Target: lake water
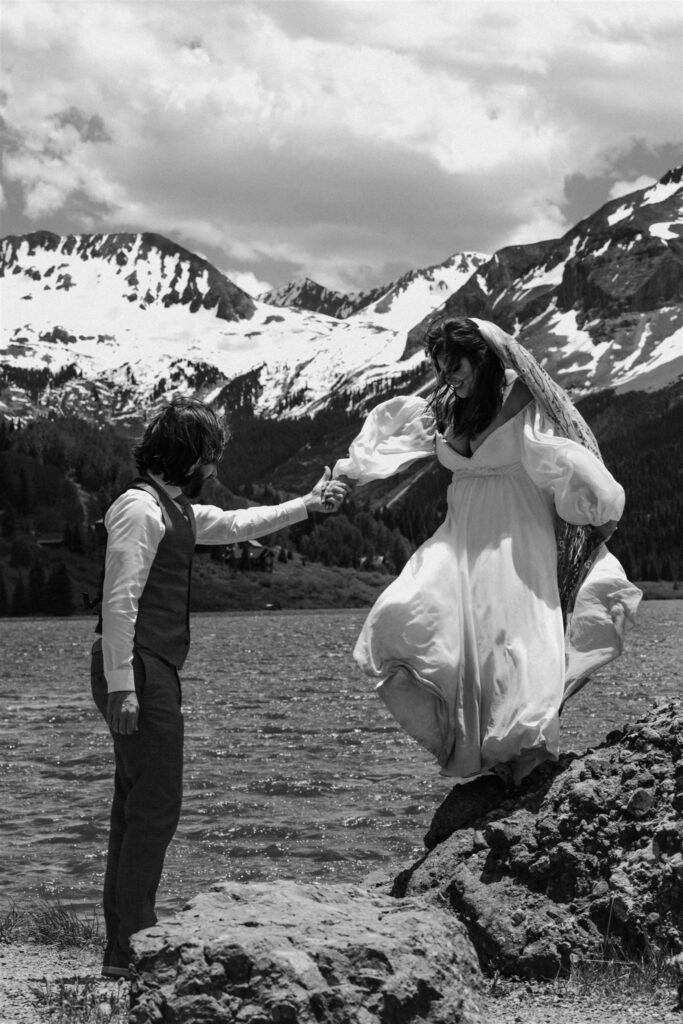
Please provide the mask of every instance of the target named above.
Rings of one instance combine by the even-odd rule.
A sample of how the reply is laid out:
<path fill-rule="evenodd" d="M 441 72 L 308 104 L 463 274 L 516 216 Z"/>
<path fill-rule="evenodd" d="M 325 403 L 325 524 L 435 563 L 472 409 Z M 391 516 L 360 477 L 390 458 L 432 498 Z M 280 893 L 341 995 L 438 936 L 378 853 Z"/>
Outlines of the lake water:
<path fill-rule="evenodd" d="M 193 647 L 183 677 L 187 759 L 184 808 L 179 831 L 169 851 L 158 904 L 169 911 L 216 879 L 319 878 L 357 882 L 375 869 L 393 870 L 419 855 L 433 812 L 450 789 L 449 780 L 439 777 L 431 758 L 398 729 L 350 657 L 365 612 L 346 611 L 197 615 L 193 621 Z M 0 811 L 0 910 L 45 896 L 84 909 L 99 903 L 104 867 L 112 772 L 109 736 L 90 699 L 89 653 L 93 619 L 0 620 L 0 624 L 1 803 Z M 607 730 L 637 717 L 660 698 L 682 693 L 683 601 L 643 602 L 638 626 L 629 635 L 626 655 L 599 673 L 569 706 L 563 717 L 564 749 L 580 749 L 599 742 Z"/>

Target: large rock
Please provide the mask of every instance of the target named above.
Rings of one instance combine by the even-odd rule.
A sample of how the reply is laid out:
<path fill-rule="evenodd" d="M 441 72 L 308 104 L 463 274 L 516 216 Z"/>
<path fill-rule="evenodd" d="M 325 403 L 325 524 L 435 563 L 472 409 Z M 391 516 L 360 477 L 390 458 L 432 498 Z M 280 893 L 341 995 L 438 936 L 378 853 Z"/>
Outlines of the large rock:
<path fill-rule="evenodd" d="M 436 815 L 425 841 L 435 849 L 395 879 L 393 895 L 430 895 L 446 901 L 465 924 L 484 966 L 510 974 L 548 978 L 568 971 L 574 957 L 637 956 L 656 950 L 677 955 L 683 948 L 683 709 L 677 699 L 655 709 L 645 720 L 609 735 L 605 744 L 581 756 L 567 755 L 559 763 L 538 768 L 517 791 L 506 790 L 498 783 L 481 781 L 454 789 Z"/>
<path fill-rule="evenodd" d="M 205 1022 L 234 1022 L 238 1024 L 406 1024 L 416 1020 L 438 1024 L 480 1024 L 475 994 L 481 980 L 476 955 L 459 921 L 450 912 L 414 899 L 399 900 L 352 885 L 277 883 L 221 883 L 192 900 L 179 915 L 134 937 L 135 980 L 132 987 L 131 1023 L 144 1024 L 160 1021 L 193 1024 Z"/>

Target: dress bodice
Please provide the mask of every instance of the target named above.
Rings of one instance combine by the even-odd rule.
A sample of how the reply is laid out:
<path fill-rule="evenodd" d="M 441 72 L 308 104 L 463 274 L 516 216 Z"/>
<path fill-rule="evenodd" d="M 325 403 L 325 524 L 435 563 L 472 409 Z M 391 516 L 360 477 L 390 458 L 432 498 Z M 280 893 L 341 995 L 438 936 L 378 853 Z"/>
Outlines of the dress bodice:
<path fill-rule="evenodd" d="M 470 456 L 459 453 L 450 445 L 443 434 L 437 432 L 435 437 L 437 459 L 444 467 L 452 472 L 455 478 L 462 476 L 480 476 L 503 475 L 517 471 L 521 466 L 521 437 L 519 427 L 524 409 L 520 409 L 516 415 L 507 420 L 485 437 Z"/>

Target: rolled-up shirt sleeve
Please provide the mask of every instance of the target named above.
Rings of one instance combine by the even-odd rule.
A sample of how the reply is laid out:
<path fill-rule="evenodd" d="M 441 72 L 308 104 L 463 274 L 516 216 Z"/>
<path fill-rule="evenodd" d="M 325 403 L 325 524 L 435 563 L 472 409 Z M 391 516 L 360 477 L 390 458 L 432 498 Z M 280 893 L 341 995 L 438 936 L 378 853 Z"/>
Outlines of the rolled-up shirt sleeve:
<path fill-rule="evenodd" d="M 105 676 L 109 692 L 134 690 L 133 663 L 133 649 L 139 599 L 144 589 L 160 542 L 165 532 L 161 511 L 155 498 L 144 490 L 132 489 L 125 492 L 112 504 L 105 517 L 107 540 L 102 605 L 102 646 Z"/>
<path fill-rule="evenodd" d="M 245 509 L 226 511 L 212 505 L 194 505 L 193 510 L 197 528 L 197 544 L 227 544 L 271 534 L 308 518 L 308 511 L 302 498 L 296 498 L 277 505 L 269 506 L 256 506 Z"/>

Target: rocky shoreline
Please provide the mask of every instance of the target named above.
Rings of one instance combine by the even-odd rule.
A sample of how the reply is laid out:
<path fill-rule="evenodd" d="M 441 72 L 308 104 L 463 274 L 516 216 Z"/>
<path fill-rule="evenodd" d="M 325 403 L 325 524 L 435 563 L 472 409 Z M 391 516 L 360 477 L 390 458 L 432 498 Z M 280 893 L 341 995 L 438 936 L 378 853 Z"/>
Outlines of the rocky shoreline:
<path fill-rule="evenodd" d="M 683 960 L 683 714 L 681 701 L 668 701 L 640 722 L 610 734 L 599 747 L 539 768 L 517 789 L 509 789 L 499 779 L 483 778 L 455 788 L 438 810 L 426 838 L 427 853 L 388 884 L 374 888 L 290 883 L 220 884 L 196 898 L 170 921 L 139 934 L 134 941 L 136 976 L 132 986 L 131 1022 L 142 1024 L 168 1019 L 266 1024 L 272 1021 L 325 1024 L 348 1019 L 366 1024 L 419 1021 L 434 1024 L 481 1024 L 487 978 L 504 977 L 549 981 L 568 977 L 583 964 Z"/>
<path fill-rule="evenodd" d="M 394 896 L 438 895 L 464 923 L 485 969 L 519 977 L 546 978 L 569 974 L 573 962 L 589 958 L 637 959 L 656 950 L 665 955 L 679 955 L 683 949 L 683 721 L 679 702 L 670 701 L 642 721 L 610 734 L 601 746 L 581 756 L 568 755 L 535 771 L 520 788 L 510 792 L 495 778 L 456 788 L 438 810 L 425 841 L 431 852 L 400 875 L 391 889 Z M 468 806 L 458 789 L 471 790 Z"/>
<path fill-rule="evenodd" d="M 0 944 L 0 1019 L 3 1024 L 44 1024 L 48 1022 L 91 1022 L 95 1024 L 121 1024 L 129 1019 L 126 1010 L 128 984 L 121 982 L 105 982 L 99 975 L 101 950 L 61 950 L 54 946 L 28 943 Z M 592 1020 L 604 1024 L 681 1024 L 682 1014 L 674 1010 L 675 994 L 673 988 L 664 988 L 648 993 L 625 993 L 618 997 L 600 992 L 578 991 L 565 981 L 536 983 L 509 978 L 505 983 L 489 983 L 482 992 L 479 1005 L 481 1020 L 486 1024 L 584 1024 Z M 89 1017 L 82 1010 L 86 990 L 91 1011 Z"/>
<path fill-rule="evenodd" d="M 675 699 L 657 707 L 641 721 L 609 735 L 599 747 L 540 768 L 514 791 L 493 777 L 455 788 L 438 810 L 425 839 L 426 853 L 396 876 L 357 886 L 308 883 L 219 883 L 193 899 L 181 912 L 134 938 L 135 976 L 130 988 L 130 1024 L 146 1024 L 166 1020 L 244 1024 L 494 1024 L 582 1024 L 593 1018 L 604 1024 L 680 1024 L 676 969 L 683 967 L 683 702 Z M 80 971 L 96 983 L 100 954 L 75 964 L 45 953 L 46 947 L 1 946 L 0 951 L 0 1007 L 8 1024 L 28 1024 L 56 1018 L 20 1002 L 41 972 L 51 969 L 54 977 L 73 977 Z M 631 985 L 629 977 L 648 964 L 661 965 L 646 984 Z M 615 961 L 624 981 L 609 988 L 600 981 Z M 105 985 L 97 998 L 108 1006 L 112 1000 Z M 578 986 L 577 978 L 589 971 L 589 982 Z"/>

